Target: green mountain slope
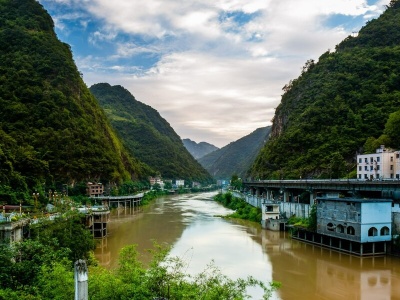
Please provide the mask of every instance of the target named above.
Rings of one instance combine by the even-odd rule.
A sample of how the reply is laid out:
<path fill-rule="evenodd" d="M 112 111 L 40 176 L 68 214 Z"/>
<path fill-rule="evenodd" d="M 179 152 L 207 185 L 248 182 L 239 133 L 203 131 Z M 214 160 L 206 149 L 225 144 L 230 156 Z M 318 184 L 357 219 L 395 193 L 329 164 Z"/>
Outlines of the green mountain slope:
<path fill-rule="evenodd" d="M 161 173 L 162 177 L 168 179 L 181 179 L 205 182 L 211 182 L 212 178 L 207 172 L 190 154 L 183 145 L 181 139 L 175 132 L 166 120 L 161 117 L 158 112 L 149 106 L 138 101 L 126 89 L 121 86 L 111 86 L 106 83 L 98 83 L 89 88 L 104 109 L 113 126 L 125 143 L 127 147 L 133 155 L 153 168 Z"/>
<path fill-rule="evenodd" d="M 51 18 L 39 3 L 33 0 L 1 0 L 0 5 L 0 169 L 0 195 L 12 190 L 28 194 L 28 188 L 42 188 L 43 184 L 72 183 L 88 180 L 102 180 L 115 182 L 140 176 L 142 166 L 133 160 L 123 147 L 110 126 L 104 113 L 82 80 L 73 60 L 70 47 L 58 40 L 54 32 L 54 25 Z"/>
<path fill-rule="evenodd" d="M 202 142 L 198 143 L 189 139 L 183 139 L 182 141 L 185 147 L 194 158 L 198 160 L 200 158 L 214 151 L 219 149 L 219 148 L 213 145 L 206 142 Z"/>
<path fill-rule="evenodd" d="M 333 52 L 327 52 L 321 55 L 317 63 L 311 60 L 307 61 L 300 76 L 285 86 L 281 102 L 275 113 L 270 140 L 262 150 L 251 169 L 251 173 L 254 178 L 296 178 L 303 177 L 338 178 L 354 174 L 356 165 L 355 157 L 357 153 L 365 150 L 372 151 L 366 142 L 372 140 L 378 142 L 391 139 L 382 137 L 390 114 L 400 109 L 400 7 L 399 1 L 392 1 L 389 8 L 377 19 L 370 22 L 361 29 L 357 37 L 349 37 L 339 44 Z"/>
<path fill-rule="evenodd" d="M 268 139 L 270 133 L 271 127 L 264 127 L 256 130 L 250 134 L 218 150 L 212 152 L 199 159 L 198 160 L 205 169 L 217 179 L 230 179 L 234 173 L 243 179 L 245 177 L 247 172 L 253 163 L 257 155 Z"/>

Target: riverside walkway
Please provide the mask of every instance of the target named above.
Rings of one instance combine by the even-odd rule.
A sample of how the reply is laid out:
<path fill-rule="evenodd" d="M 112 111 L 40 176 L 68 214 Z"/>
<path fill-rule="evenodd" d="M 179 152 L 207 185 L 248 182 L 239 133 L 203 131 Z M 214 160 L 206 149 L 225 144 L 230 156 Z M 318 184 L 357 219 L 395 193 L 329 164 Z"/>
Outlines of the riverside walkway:
<path fill-rule="evenodd" d="M 101 201 L 103 205 L 110 207 L 116 207 L 133 208 L 140 205 L 143 197 L 145 193 L 140 193 L 135 195 L 121 196 L 103 196 L 89 197 L 93 200 L 97 201 Z"/>

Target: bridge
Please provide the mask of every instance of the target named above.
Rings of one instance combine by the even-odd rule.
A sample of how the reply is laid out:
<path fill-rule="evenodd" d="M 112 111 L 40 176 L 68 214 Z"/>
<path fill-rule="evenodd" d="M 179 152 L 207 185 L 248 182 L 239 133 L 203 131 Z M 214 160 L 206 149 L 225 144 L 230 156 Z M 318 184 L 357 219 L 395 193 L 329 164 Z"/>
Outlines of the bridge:
<path fill-rule="evenodd" d="M 97 200 L 101 201 L 104 205 L 108 207 L 112 207 L 116 205 L 117 207 L 124 206 L 126 209 L 128 205 L 130 209 L 136 205 L 139 206 L 141 202 L 144 195 L 144 193 L 140 193 L 135 195 L 121 196 L 103 196 L 89 197 L 93 200 L 97 201 Z"/>
<path fill-rule="evenodd" d="M 335 179 L 319 180 L 302 179 L 298 180 L 268 180 L 246 181 L 242 183 L 246 191 L 253 195 L 271 200 L 276 200 L 286 202 L 299 202 L 300 193 L 308 192 L 310 196 L 309 203 L 313 204 L 315 198 L 319 195 L 328 195 L 337 196 L 341 194 L 361 198 L 389 198 L 395 200 L 400 200 L 400 180 L 392 180 L 372 181 L 352 179 Z"/>

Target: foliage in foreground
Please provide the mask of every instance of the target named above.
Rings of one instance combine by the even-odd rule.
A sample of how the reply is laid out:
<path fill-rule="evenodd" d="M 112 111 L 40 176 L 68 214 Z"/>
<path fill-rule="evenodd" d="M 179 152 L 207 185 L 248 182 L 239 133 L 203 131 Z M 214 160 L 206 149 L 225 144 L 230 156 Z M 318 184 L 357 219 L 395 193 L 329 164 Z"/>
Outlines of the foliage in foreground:
<path fill-rule="evenodd" d="M 146 270 L 139 261 L 138 253 L 135 244 L 122 249 L 118 268 L 113 271 L 106 270 L 100 267 L 94 267 L 90 269 L 90 274 L 89 291 L 91 299 L 182 299 L 244 299 L 249 298 L 246 292 L 246 288 L 252 286 L 257 286 L 264 290 L 264 299 L 269 299 L 273 290 L 279 287 L 279 283 L 271 283 L 268 287 L 262 282 L 251 277 L 244 279 L 233 280 L 223 275 L 213 263 L 209 264 L 205 270 L 197 275 L 193 276 L 186 273 L 188 265 L 185 261 L 177 257 L 169 257 L 167 248 L 156 245 L 152 251 L 153 259 L 149 266 Z"/>
<path fill-rule="evenodd" d="M 188 264 L 180 258 L 167 256 L 170 249 L 156 245 L 152 252 L 154 258 L 147 269 L 141 264 L 135 245 L 124 247 L 120 254 L 119 266 L 114 270 L 108 270 L 99 266 L 89 266 L 89 299 L 101 300 L 106 299 L 192 299 L 237 299 L 248 299 L 247 287 L 260 287 L 264 292 L 263 299 L 269 299 L 273 291 L 280 287 L 280 283 L 273 282 L 268 285 L 251 277 L 244 279 L 233 280 L 222 274 L 214 264 L 210 263 L 204 271 L 197 275 L 193 276 L 186 273 Z M 74 282 L 73 267 L 66 259 L 62 259 L 62 254 L 56 257 L 50 248 L 44 256 L 43 250 L 34 255 L 35 250 L 42 247 L 39 242 L 33 242 L 36 246 L 32 247 L 32 241 L 19 243 L 17 249 L 24 249 L 34 258 L 41 258 L 37 261 L 33 259 L 25 262 L 25 266 L 10 261 L 10 251 L 1 252 L 2 261 L 8 264 L 2 264 L 0 271 L 1 284 L 0 289 L 0 299 L 33 299 L 40 300 L 49 299 L 68 300 L 74 298 Z M 19 277 L 7 278 L 8 272 L 14 268 L 21 273 L 31 268 L 37 272 L 26 281 L 15 284 L 12 280 L 20 280 Z M 26 279 L 31 273 L 23 277 Z M 27 251 L 28 247 L 32 251 Z"/>
<path fill-rule="evenodd" d="M 214 200 L 220 203 L 224 206 L 236 211 L 226 217 L 247 220 L 255 222 L 260 223 L 262 218 L 262 213 L 260 208 L 254 207 L 250 205 L 243 200 L 239 198 L 233 196 L 231 192 L 222 194 L 222 193 L 217 194 L 214 198 Z"/>

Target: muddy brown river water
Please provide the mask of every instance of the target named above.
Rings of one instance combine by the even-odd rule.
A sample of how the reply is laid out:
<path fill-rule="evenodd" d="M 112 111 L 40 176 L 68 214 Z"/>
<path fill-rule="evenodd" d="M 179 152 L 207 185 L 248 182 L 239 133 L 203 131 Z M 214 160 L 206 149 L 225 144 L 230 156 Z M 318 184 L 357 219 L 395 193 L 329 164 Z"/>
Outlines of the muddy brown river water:
<path fill-rule="evenodd" d="M 179 256 L 189 263 L 188 272 L 197 274 L 204 270 L 211 261 L 226 275 L 232 278 L 244 278 L 249 275 L 266 282 L 273 280 L 281 282 L 283 286 L 273 295 L 273 299 L 292 300 L 318 300 L 322 299 L 333 300 L 379 300 L 400 299 L 400 258 L 394 257 L 359 258 L 293 240 L 287 232 L 273 232 L 262 229 L 260 225 L 249 222 L 222 219 L 215 216 L 229 214 L 230 210 L 225 208 L 211 200 L 215 193 L 203 193 L 168 196 L 157 199 L 153 204 L 135 211 L 123 210 L 113 211 L 108 231 L 110 236 L 99 241 L 95 254 L 103 266 L 111 269 L 117 265 L 118 254 L 121 248 L 127 245 L 136 244 L 146 263 L 146 249 L 152 248 L 153 241 L 160 243 L 167 243 L 172 246 L 171 256 Z M 255 289 L 250 291 L 253 299 L 261 299 L 261 291 Z"/>

